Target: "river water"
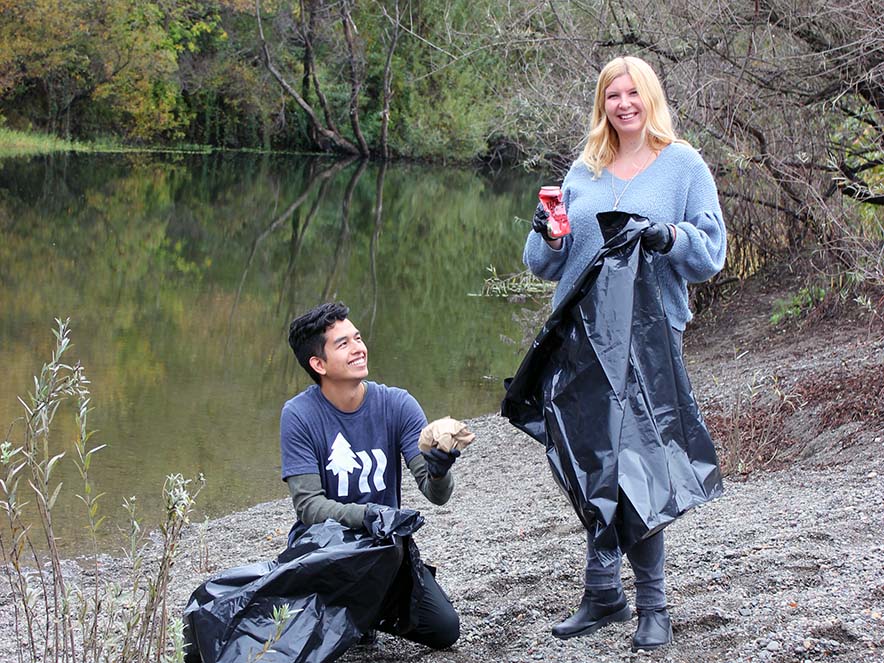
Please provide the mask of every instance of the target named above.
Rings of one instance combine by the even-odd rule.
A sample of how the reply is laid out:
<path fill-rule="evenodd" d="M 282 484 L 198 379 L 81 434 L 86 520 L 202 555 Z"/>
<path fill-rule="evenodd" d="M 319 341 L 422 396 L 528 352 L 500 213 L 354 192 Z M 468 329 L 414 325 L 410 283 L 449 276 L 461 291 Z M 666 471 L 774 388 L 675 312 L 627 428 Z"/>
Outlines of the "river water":
<path fill-rule="evenodd" d="M 81 361 L 91 382 L 93 443 L 109 445 L 95 456 L 93 473 L 110 532 L 126 522 L 120 505 L 124 497 L 137 496 L 148 527 L 160 516 L 163 478 L 170 473 L 207 477 L 199 512 L 214 516 L 288 495 L 279 475 L 278 418 L 282 402 L 311 384 L 286 345 L 289 320 L 313 305 L 331 299 L 347 302 L 369 348 L 370 379 L 407 388 L 421 403 L 430 419 L 446 415 L 465 418 L 496 411 L 502 397 L 502 379 L 513 374 L 524 351 L 509 340 L 522 338 L 514 316 L 522 305 L 495 298 L 477 297 L 492 265 L 502 274 L 519 271 L 528 223 L 541 182 L 536 175 L 513 172 L 491 175 L 465 170 L 324 160 L 300 156 L 243 154 L 185 155 L 121 155 L 72 155 L 0 160 L 0 362 L 5 374 L 0 384 L 0 426 L 5 433 L 23 410 L 16 397 L 26 395 L 53 346 L 54 318 L 70 318 L 73 346 L 68 359 Z M 82 540 L 82 505 L 73 495 L 83 490 L 75 468 L 65 459 L 59 475 L 65 482 L 55 522 L 67 546 Z M 75 429 L 72 407 L 58 412 L 51 436 L 52 449 L 70 451 Z M 11 442 L 21 440 L 21 423 L 11 427 Z"/>

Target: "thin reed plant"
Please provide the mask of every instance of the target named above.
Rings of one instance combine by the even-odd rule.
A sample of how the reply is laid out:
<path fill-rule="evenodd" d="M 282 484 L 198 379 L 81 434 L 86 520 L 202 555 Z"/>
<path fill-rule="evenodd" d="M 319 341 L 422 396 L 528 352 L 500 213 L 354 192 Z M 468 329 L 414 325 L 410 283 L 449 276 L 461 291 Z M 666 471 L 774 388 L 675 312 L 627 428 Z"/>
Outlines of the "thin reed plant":
<path fill-rule="evenodd" d="M 67 360 L 71 345 L 69 320 L 56 320 L 55 346 L 50 359 L 34 378 L 33 392 L 19 400 L 25 413 L 10 425 L 0 447 L 0 510 L 5 521 L 0 529 L 0 561 L 8 589 L 0 600 L 0 608 L 12 610 L 17 660 L 62 663 L 146 662 L 167 663 L 183 661 L 185 648 L 181 619 L 171 616 L 167 599 L 171 571 L 182 535 L 204 481 L 201 475 L 195 484 L 179 474 L 169 474 L 163 487 L 165 512 L 160 528 L 160 544 L 154 547 L 145 536 L 137 513 L 135 496 L 123 501 L 129 522 L 121 558 L 126 571 L 122 580 L 114 577 L 100 564 L 99 533 L 106 521 L 102 509 L 103 493 L 97 491 L 91 472 L 96 454 L 106 446 L 93 443 L 94 431 L 89 428 L 90 384 L 81 365 Z M 76 494 L 82 505 L 89 550 L 85 563 L 92 573 L 81 573 L 79 564 L 66 563 L 59 548 L 54 521 L 57 501 L 64 488 L 57 469 L 69 458 L 78 471 L 81 487 Z M 70 445 L 59 444 L 52 432 L 56 416 L 68 405 L 73 405 L 76 435 Z"/>

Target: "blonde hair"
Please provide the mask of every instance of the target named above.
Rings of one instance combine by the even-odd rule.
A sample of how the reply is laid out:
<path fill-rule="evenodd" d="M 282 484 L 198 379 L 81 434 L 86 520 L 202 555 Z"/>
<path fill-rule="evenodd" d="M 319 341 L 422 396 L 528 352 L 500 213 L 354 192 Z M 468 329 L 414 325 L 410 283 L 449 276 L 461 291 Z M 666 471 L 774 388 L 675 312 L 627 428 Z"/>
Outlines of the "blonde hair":
<path fill-rule="evenodd" d="M 587 166 L 597 177 L 601 175 L 602 169 L 614 161 L 619 149 L 619 139 L 617 133 L 608 121 L 605 111 L 605 92 L 615 79 L 623 75 L 629 75 L 632 80 L 645 108 L 647 118 L 644 129 L 647 141 L 652 149 L 659 150 L 674 142 L 686 143 L 677 137 L 674 130 L 670 111 L 661 84 L 654 70 L 642 59 L 632 56 L 617 57 L 607 63 L 600 72 L 596 86 L 590 128 L 582 155 L 582 159 Z"/>

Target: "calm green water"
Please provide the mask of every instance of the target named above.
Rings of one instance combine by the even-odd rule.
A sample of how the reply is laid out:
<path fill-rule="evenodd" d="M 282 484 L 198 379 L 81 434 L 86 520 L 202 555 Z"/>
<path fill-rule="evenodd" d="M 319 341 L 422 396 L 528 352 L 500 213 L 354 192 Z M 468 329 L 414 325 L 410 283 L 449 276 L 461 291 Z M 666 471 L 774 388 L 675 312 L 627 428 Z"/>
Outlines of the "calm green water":
<path fill-rule="evenodd" d="M 163 478 L 172 472 L 208 478 L 199 503 L 212 516 L 288 495 L 279 475 L 278 416 L 282 402 L 311 383 L 289 351 L 285 336 L 290 318 L 322 300 L 337 299 L 346 302 L 369 347 L 370 378 L 410 389 L 431 419 L 445 415 L 465 418 L 497 410 L 502 396 L 501 379 L 514 373 L 522 352 L 500 337 L 520 337 L 512 317 L 519 305 L 468 294 L 479 292 L 490 264 L 503 273 L 518 271 L 527 224 L 513 219 L 532 213 L 539 179 L 513 172 L 491 177 L 467 171 L 325 161 L 266 155 L 161 156 L 103 155 L 0 160 L 0 366 L 0 425 L 4 430 L 22 411 L 16 397 L 27 392 L 53 345 L 54 317 L 72 318 L 73 358 L 81 360 L 92 383 L 94 441 L 109 444 L 96 458 L 94 472 L 105 514 L 122 524 L 121 498 L 136 494 L 151 524 L 158 515 Z M 57 523 L 71 546 L 81 536 L 78 500 L 62 499 Z M 72 410 L 58 414 L 53 444 L 67 449 L 74 433 Z M 71 464 L 64 471 L 69 496 L 81 488 Z"/>

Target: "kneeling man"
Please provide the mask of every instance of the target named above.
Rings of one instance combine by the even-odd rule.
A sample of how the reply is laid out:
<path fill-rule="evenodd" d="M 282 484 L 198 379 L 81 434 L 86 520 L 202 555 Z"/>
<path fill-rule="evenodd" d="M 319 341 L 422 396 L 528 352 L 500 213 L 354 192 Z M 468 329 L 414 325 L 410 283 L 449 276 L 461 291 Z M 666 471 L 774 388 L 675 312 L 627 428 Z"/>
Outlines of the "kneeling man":
<path fill-rule="evenodd" d="M 399 459 L 401 455 L 421 491 L 433 504 L 446 504 L 455 485 L 450 470 L 460 451 L 447 452 L 435 447 L 423 454 L 417 445 L 421 431 L 428 422 L 419 404 L 407 391 L 368 381 L 368 352 L 359 331 L 348 318 L 349 308 L 339 303 L 324 303 L 291 321 L 288 341 L 298 361 L 316 383 L 286 402 L 281 413 L 281 440 L 282 478 L 287 481 L 298 520 L 290 533 L 290 544 L 311 525 L 331 518 L 352 529 L 364 528 L 375 519 L 379 510 L 400 508 L 402 468 Z M 438 649 L 452 645 L 459 638 L 459 619 L 449 599 L 426 567 L 422 567 L 424 591 L 416 625 L 401 637 Z"/>

